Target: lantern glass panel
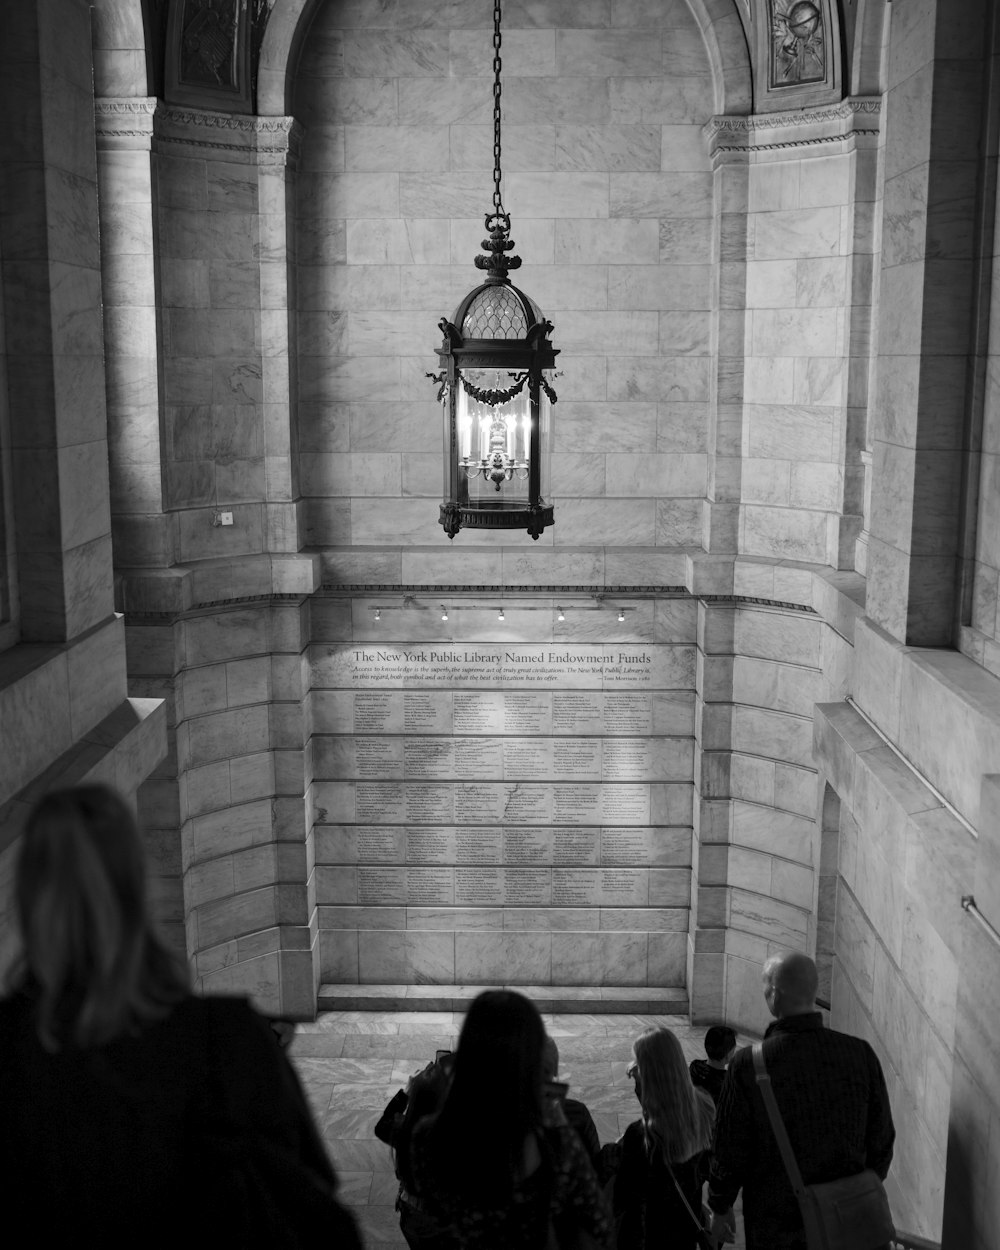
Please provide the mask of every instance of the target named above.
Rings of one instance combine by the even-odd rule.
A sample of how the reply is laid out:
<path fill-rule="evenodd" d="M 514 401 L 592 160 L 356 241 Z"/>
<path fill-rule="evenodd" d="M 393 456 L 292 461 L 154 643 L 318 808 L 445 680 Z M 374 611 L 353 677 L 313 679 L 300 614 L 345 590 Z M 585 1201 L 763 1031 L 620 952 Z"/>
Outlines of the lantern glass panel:
<path fill-rule="evenodd" d="M 459 466 L 459 502 L 480 508 L 495 508 L 500 510 L 525 507 L 529 499 L 530 398 L 528 386 L 506 403 L 491 405 L 470 395 L 459 384 L 456 407 L 456 426 Z M 493 378 L 484 371 L 470 371 L 468 381 L 484 389 L 492 384 Z"/>
<path fill-rule="evenodd" d="M 551 446 L 551 433 L 552 405 L 544 390 L 540 387 L 538 400 L 539 422 L 539 494 L 546 502 L 551 503 L 550 486 L 551 455 L 549 450 Z M 551 384 L 551 374 L 547 374 Z"/>

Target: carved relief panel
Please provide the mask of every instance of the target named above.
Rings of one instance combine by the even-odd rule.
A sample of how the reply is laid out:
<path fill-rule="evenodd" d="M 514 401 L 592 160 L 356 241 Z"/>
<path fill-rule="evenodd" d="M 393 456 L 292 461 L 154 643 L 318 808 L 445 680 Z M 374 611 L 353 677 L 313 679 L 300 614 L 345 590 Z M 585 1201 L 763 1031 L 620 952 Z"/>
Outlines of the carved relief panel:
<path fill-rule="evenodd" d="M 766 112 L 826 103 L 840 99 L 842 95 L 841 64 L 841 42 L 838 6 L 833 0 L 765 0 L 756 10 L 755 112 Z"/>
<path fill-rule="evenodd" d="M 274 0 L 174 0 L 170 6 L 165 71 L 165 93 L 167 101 L 220 111 L 252 113 L 256 57 L 259 53 L 264 28 Z"/>

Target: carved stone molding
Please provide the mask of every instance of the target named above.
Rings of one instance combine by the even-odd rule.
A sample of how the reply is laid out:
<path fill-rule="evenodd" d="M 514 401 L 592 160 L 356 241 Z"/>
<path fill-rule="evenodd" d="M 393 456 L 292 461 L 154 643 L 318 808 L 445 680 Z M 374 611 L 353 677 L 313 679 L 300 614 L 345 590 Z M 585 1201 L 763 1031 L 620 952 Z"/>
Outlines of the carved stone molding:
<path fill-rule="evenodd" d="M 154 117 L 158 103 L 153 97 L 131 97 L 127 98 L 105 97 L 95 99 L 95 130 L 98 150 L 118 150 L 123 149 L 146 150 L 150 148 L 154 127 Z"/>
<path fill-rule="evenodd" d="M 286 165 L 294 167 L 297 162 L 303 133 L 301 125 L 292 117 L 262 117 L 211 112 L 204 110 L 161 105 L 156 113 L 155 134 L 157 147 L 178 145 L 189 148 L 207 149 L 220 154 L 220 159 L 234 159 L 221 154 L 239 154 L 249 162 L 263 165 Z"/>
<path fill-rule="evenodd" d="M 807 109 L 747 116 L 714 116 L 702 128 L 711 155 L 776 151 L 835 143 L 855 143 L 859 138 L 868 143 L 877 142 L 881 126 L 881 100 L 877 97 L 855 97 L 836 104 Z"/>

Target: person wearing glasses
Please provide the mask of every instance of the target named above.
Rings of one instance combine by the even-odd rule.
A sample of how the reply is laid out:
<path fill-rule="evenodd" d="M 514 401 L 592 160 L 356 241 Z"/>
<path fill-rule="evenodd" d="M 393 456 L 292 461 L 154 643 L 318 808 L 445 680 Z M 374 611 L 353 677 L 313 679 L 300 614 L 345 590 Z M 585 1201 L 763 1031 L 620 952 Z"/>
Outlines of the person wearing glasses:
<path fill-rule="evenodd" d="M 715 1110 L 709 1095 L 693 1086 L 680 1042 L 668 1028 L 647 1029 L 634 1043 L 634 1059 L 627 1071 L 634 1082 L 642 1117 L 629 1125 L 622 1139 L 619 1165 L 615 1177 L 612 1197 L 620 1250 L 660 1250 L 667 1245 L 673 1250 L 692 1250 L 705 1244 L 701 1218 L 701 1191 L 705 1155 L 711 1146 Z"/>

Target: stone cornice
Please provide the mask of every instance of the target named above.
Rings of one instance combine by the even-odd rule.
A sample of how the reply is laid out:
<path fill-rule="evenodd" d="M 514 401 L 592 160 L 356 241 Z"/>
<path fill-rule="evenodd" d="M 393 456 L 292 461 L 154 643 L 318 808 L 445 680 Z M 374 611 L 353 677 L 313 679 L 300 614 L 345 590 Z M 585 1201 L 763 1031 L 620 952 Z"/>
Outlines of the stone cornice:
<path fill-rule="evenodd" d="M 713 117 L 701 128 L 711 154 L 774 151 L 855 140 L 860 137 L 875 141 L 880 134 L 881 114 L 881 100 L 877 97 L 852 97 L 835 104 L 786 112 L 743 116 L 719 115 Z"/>
<path fill-rule="evenodd" d="M 297 160 L 302 138 L 302 127 L 292 116 L 263 117 L 225 113 L 159 104 L 155 119 L 155 136 L 157 145 L 177 145 L 210 150 L 221 153 L 238 153 L 259 164 L 294 164 Z"/>
<path fill-rule="evenodd" d="M 129 148 L 138 149 L 148 149 L 152 138 L 155 113 L 159 103 L 154 97 L 98 97 L 94 103 L 96 139 L 99 149 Z"/>

